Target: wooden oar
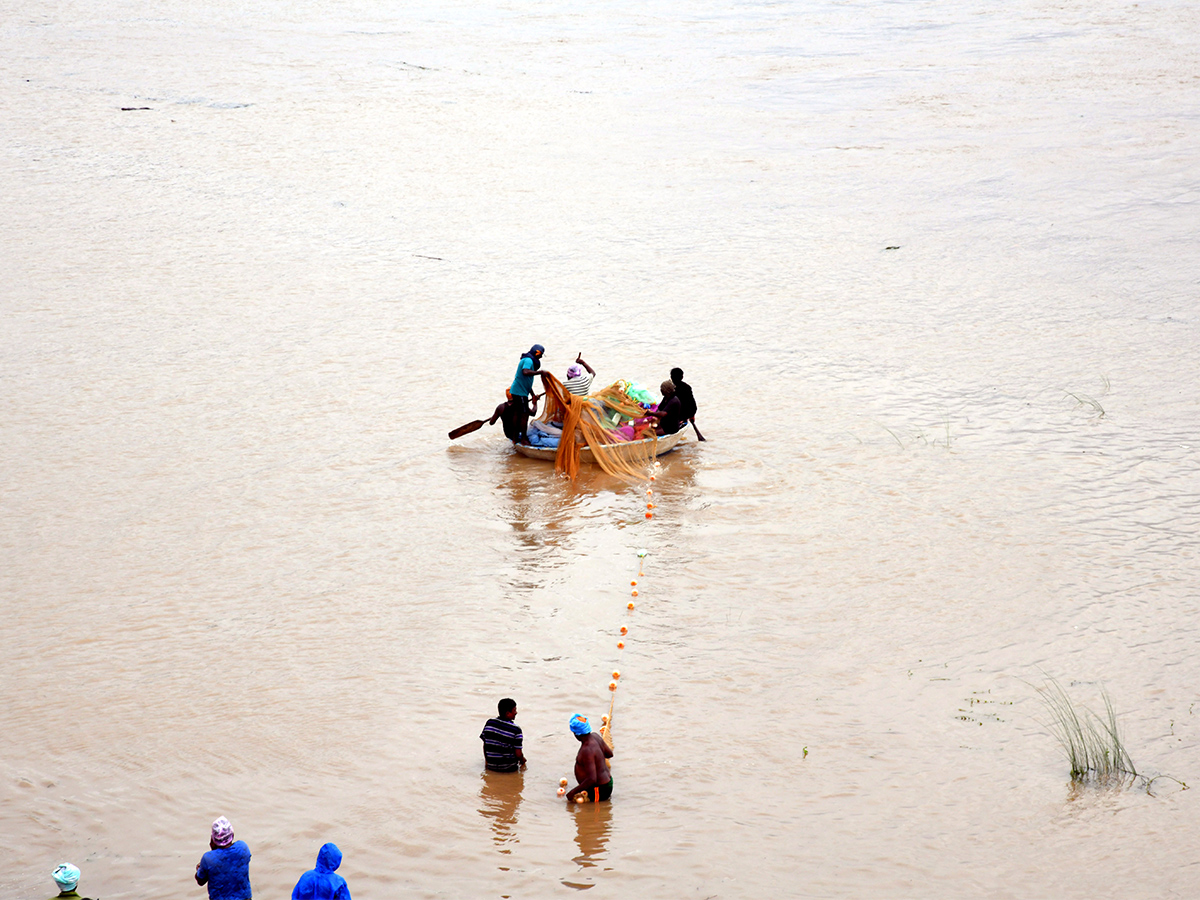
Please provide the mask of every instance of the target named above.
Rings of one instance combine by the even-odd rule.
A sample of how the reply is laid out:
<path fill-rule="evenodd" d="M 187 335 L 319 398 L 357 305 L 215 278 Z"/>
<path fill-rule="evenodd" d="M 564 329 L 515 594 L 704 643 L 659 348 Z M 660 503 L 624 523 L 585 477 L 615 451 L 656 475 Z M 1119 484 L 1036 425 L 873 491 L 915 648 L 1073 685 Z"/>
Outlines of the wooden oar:
<path fill-rule="evenodd" d="M 706 441 L 706 439 L 701 433 L 694 421 L 693 418 L 690 422 L 692 426 L 696 433 L 697 437 L 700 441 Z"/>
<path fill-rule="evenodd" d="M 486 420 L 480 419 L 465 424 L 448 432 L 449 439 L 453 440 L 477 430 L 484 425 L 489 423 L 490 419 Z M 535 401 L 544 396 L 544 394 L 536 394 L 532 397 Z"/>
<path fill-rule="evenodd" d="M 481 419 L 472 421 L 450 431 L 448 434 L 449 439 L 453 440 L 477 430 L 489 421 Z"/>

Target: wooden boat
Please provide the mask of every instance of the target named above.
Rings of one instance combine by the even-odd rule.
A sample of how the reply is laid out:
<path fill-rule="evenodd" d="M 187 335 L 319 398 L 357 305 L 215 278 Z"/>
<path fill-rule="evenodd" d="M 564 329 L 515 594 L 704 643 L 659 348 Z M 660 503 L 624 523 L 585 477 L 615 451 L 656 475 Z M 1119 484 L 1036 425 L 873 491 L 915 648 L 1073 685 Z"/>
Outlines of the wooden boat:
<path fill-rule="evenodd" d="M 554 462 L 558 449 L 538 447 L 522 444 L 514 444 L 516 451 L 526 457 Z M 657 449 L 656 456 L 661 456 L 672 451 L 679 444 L 686 442 L 686 433 L 682 429 L 676 433 L 662 436 L 657 439 Z M 635 459 L 644 448 L 654 443 L 651 438 L 639 441 L 620 442 L 609 446 L 619 455 L 628 454 Z M 580 450 L 580 462 L 592 464 L 596 462 L 594 455 L 589 446 L 582 446 Z"/>

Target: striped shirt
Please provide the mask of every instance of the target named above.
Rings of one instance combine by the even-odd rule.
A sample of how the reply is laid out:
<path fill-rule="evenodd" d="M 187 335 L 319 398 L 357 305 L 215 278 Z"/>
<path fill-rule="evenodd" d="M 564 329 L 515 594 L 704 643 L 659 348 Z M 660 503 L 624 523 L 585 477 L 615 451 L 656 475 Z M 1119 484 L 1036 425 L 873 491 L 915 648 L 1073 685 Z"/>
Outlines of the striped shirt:
<path fill-rule="evenodd" d="M 495 717 L 488 720 L 480 735 L 483 745 L 486 768 L 495 771 L 517 771 L 518 761 L 515 750 L 522 748 L 523 737 L 521 728 L 508 720 Z"/>
<path fill-rule="evenodd" d="M 568 391 L 576 395 L 583 396 L 588 396 L 594 376 L 590 373 L 585 372 L 575 377 L 567 379 L 563 384 Z"/>

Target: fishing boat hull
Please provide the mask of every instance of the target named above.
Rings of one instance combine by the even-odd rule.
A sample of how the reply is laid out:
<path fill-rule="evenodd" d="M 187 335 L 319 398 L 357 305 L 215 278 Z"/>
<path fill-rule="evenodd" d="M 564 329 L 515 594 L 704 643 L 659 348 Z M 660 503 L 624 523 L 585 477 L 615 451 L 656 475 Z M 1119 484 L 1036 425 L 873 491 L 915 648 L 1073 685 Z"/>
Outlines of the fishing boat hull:
<path fill-rule="evenodd" d="M 615 453 L 629 459 L 636 459 L 646 448 L 655 442 L 647 439 L 640 441 L 623 442 L 611 445 Z M 517 443 L 513 448 L 525 457 L 554 462 L 558 449 L 537 447 Z M 686 434 L 682 430 L 673 434 L 661 436 L 657 440 L 656 456 L 661 456 L 672 451 L 677 446 L 686 441 Z M 580 462 L 592 464 L 596 462 L 594 454 L 588 446 L 580 447 Z"/>

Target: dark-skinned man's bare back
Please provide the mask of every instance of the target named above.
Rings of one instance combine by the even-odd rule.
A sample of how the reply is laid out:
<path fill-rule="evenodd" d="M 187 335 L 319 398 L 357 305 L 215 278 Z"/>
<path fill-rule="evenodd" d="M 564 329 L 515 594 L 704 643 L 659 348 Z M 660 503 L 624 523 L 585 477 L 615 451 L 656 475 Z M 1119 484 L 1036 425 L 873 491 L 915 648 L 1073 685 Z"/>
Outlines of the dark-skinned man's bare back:
<path fill-rule="evenodd" d="M 587 792 L 589 799 L 607 799 L 611 792 L 612 775 L 606 762 L 614 754 L 598 733 L 590 732 L 586 734 L 576 736 L 580 743 L 574 767 L 576 785 L 567 789 L 566 796 L 568 801 L 581 791 Z"/>

